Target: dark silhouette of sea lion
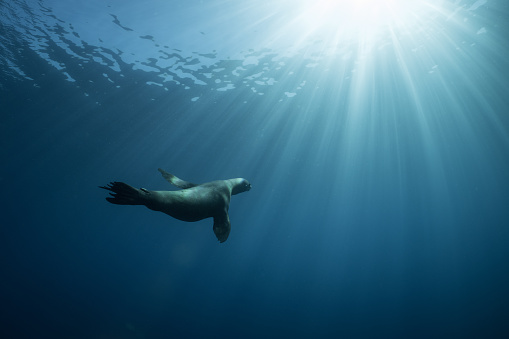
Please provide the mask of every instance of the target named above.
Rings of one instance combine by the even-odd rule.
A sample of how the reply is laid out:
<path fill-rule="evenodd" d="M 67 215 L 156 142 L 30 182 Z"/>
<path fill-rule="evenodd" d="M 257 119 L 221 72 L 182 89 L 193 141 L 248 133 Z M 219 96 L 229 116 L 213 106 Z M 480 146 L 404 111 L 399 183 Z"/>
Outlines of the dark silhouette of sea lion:
<path fill-rule="evenodd" d="M 122 182 L 112 182 L 106 186 L 98 186 L 109 191 L 111 196 L 105 199 L 111 203 L 121 205 L 144 205 L 152 210 L 160 211 L 182 221 L 193 222 L 212 217 L 214 221 L 213 230 L 217 238 L 221 243 L 227 241 L 231 228 L 228 212 L 231 195 L 242 193 L 251 189 L 251 185 L 246 179 L 240 178 L 214 181 L 198 185 L 183 180 L 161 169 L 158 169 L 166 180 L 170 183 L 182 189 L 175 191 L 150 191 L 144 188 L 137 189 Z"/>

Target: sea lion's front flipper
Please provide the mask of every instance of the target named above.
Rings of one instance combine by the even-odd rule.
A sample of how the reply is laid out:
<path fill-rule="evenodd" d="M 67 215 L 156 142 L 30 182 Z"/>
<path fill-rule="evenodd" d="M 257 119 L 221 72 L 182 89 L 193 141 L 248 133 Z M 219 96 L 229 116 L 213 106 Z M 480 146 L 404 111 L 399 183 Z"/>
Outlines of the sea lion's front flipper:
<path fill-rule="evenodd" d="M 227 212 L 225 212 L 224 215 L 214 217 L 214 221 L 213 230 L 216 236 L 220 243 L 222 243 L 226 241 L 229 235 L 231 228 L 229 217 Z"/>
<path fill-rule="evenodd" d="M 185 189 L 197 186 L 196 184 L 189 182 L 183 180 L 171 174 L 160 168 L 158 170 L 167 181 L 173 185 L 180 188 Z"/>

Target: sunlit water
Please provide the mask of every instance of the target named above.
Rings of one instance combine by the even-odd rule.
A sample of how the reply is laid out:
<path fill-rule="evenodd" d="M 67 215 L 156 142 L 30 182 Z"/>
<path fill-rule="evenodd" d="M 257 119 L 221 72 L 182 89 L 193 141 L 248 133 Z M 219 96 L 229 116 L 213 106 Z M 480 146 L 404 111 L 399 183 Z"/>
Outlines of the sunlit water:
<path fill-rule="evenodd" d="M 1 330 L 13 337 L 124 338 L 503 338 L 509 336 L 509 270 L 509 76 L 508 5 L 503 0 L 267 1 L 55 1 L 11 1 L 0 1 L 0 111 L 2 207 L 1 250 L 3 261 Z M 150 189 L 172 189 L 156 170 L 159 166 L 193 183 L 245 176 L 254 189 L 233 198 L 230 208 L 232 231 L 226 244 L 218 244 L 212 231 L 212 220 L 186 224 L 142 207 L 112 206 L 96 186 L 115 180 Z"/>

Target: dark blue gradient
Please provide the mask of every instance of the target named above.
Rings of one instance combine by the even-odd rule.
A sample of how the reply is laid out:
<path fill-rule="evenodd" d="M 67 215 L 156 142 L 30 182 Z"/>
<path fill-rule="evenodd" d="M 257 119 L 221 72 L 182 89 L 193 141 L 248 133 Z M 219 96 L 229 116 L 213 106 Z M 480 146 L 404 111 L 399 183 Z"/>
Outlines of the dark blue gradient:
<path fill-rule="evenodd" d="M 2 212 L 0 231 L 0 337 L 8 338 L 509 338 L 509 81 L 508 6 L 505 1 L 443 1 L 406 26 L 388 27 L 373 40 L 341 40 L 298 37 L 290 44 L 292 7 L 285 1 L 257 5 L 255 1 L 149 1 L 75 2 L 10 0 L 0 2 L 0 204 Z M 250 180 L 252 191 L 233 197 L 230 207 L 232 230 L 228 241 L 219 245 L 212 231 L 212 219 L 188 224 L 140 206 L 116 206 L 105 202 L 106 192 L 97 187 L 114 180 L 153 190 L 173 189 L 158 173 L 159 166 L 192 183 L 240 177 Z"/>

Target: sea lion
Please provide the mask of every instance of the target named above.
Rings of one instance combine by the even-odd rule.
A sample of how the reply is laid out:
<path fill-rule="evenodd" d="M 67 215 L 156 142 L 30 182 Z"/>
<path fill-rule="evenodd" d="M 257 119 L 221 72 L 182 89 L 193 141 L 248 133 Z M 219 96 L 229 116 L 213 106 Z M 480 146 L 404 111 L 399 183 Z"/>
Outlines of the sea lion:
<path fill-rule="evenodd" d="M 111 196 L 105 199 L 111 203 L 121 205 L 144 205 L 152 210 L 160 211 L 182 221 L 193 222 L 212 217 L 214 221 L 213 230 L 218 240 L 222 243 L 226 241 L 229 235 L 231 228 L 228 212 L 231 195 L 242 193 L 251 189 L 251 185 L 246 179 L 240 178 L 214 181 L 202 184 L 195 184 L 183 180 L 159 168 L 158 170 L 168 182 L 181 189 L 176 191 L 150 191 L 144 188 L 137 189 L 122 182 L 112 182 L 105 186 L 98 186 L 109 191 Z"/>

